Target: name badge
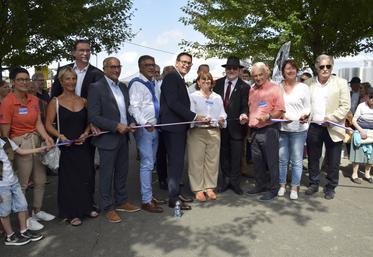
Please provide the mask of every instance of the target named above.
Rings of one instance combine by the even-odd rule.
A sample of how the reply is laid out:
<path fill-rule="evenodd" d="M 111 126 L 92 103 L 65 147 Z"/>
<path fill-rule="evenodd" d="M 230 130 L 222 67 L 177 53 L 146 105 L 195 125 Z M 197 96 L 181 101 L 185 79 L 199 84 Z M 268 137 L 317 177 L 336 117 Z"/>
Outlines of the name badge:
<path fill-rule="evenodd" d="M 215 103 L 213 101 L 207 100 L 204 102 L 208 105 L 213 105 Z"/>
<path fill-rule="evenodd" d="M 267 102 L 263 101 L 261 101 L 258 103 L 258 107 L 266 107 L 268 105 Z"/>
<path fill-rule="evenodd" d="M 18 114 L 23 115 L 27 115 L 28 113 L 28 108 L 26 107 L 20 107 L 18 110 Z"/>

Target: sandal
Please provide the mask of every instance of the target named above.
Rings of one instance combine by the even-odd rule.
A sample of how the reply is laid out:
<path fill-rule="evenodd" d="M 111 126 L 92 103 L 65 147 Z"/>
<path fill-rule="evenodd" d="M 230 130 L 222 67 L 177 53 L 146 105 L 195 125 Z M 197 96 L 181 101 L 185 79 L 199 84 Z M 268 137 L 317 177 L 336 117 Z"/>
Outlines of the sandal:
<path fill-rule="evenodd" d="M 195 195 L 197 200 L 200 202 L 205 202 L 206 200 L 206 199 L 205 195 L 203 191 L 197 191 Z"/>
<path fill-rule="evenodd" d="M 82 221 L 78 218 L 72 218 L 74 219 L 70 220 L 70 225 L 74 226 L 78 226 L 82 225 Z"/>
<path fill-rule="evenodd" d="M 207 191 L 207 195 L 210 200 L 216 200 L 217 197 L 215 193 L 212 189 L 208 189 Z"/>
<path fill-rule="evenodd" d="M 91 218 L 96 218 L 100 215 L 99 214 L 98 212 L 93 210 L 93 211 L 90 212 L 88 216 Z"/>

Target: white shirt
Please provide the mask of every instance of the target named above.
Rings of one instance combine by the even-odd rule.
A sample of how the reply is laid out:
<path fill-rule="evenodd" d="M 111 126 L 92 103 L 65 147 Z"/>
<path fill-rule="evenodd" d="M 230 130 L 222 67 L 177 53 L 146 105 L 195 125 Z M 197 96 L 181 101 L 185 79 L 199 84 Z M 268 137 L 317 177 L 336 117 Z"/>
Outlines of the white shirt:
<path fill-rule="evenodd" d="M 285 118 L 294 121 L 289 123 L 281 123 L 281 130 L 291 132 L 299 132 L 307 130 L 309 125 L 306 123 L 303 124 L 299 122 L 300 117 L 306 114 L 310 114 L 310 91 L 309 86 L 303 83 L 297 83 L 289 94 L 284 91 L 283 98 L 284 96 L 285 110 L 286 110 L 285 114 Z"/>
<path fill-rule="evenodd" d="M 229 98 L 230 98 L 232 93 L 234 90 L 236 84 L 238 80 L 238 78 L 235 79 L 230 82 L 232 82 L 231 87 Z M 229 81 L 226 77 L 225 81 L 224 92 L 224 98 L 228 87 L 228 83 Z"/>
<path fill-rule="evenodd" d="M 323 86 L 318 80 L 318 78 L 316 78 L 315 90 L 313 90 L 313 93 L 311 97 L 311 103 L 312 121 L 318 121 L 316 122 L 322 121 L 325 119 L 326 113 L 326 105 L 328 101 L 328 91 L 330 78 Z"/>
<path fill-rule="evenodd" d="M 77 80 L 76 84 L 75 91 L 78 96 L 81 96 L 82 83 L 83 83 L 85 76 L 89 66 L 89 64 L 84 68 L 81 70 L 80 71 L 75 63 L 73 67 L 73 68 L 77 75 Z"/>
<path fill-rule="evenodd" d="M 226 119 L 227 115 L 224 109 L 223 102 L 223 101 L 220 95 L 214 92 L 212 92 L 210 96 L 207 98 L 204 96 L 200 90 L 196 91 L 190 95 L 191 103 L 191 111 L 197 114 L 198 115 L 203 115 L 210 119 L 214 122 L 211 126 L 218 126 L 218 120 L 222 118 Z M 226 120 L 223 126 L 225 128 L 227 125 Z"/>
<path fill-rule="evenodd" d="M 127 125 L 128 124 L 127 120 L 126 111 L 125 101 L 124 96 L 118 84 L 119 83 L 116 83 L 112 80 L 105 76 L 106 79 L 114 96 L 119 109 L 120 115 L 120 123 Z"/>
<path fill-rule="evenodd" d="M 143 125 L 149 123 L 153 125 L 157 124 L 157 119 L 155 115 L 155 110 L 153 101 L 153 97 L 149 89 L 143 84 L 137 81 L 135 81 L 130 88 L 129 92 L 130 100 L 129 112 L 135 119 L 138 124 Z M 155 94 L 158 101 L 158 105 L 159 105 L 159 101 L 160 97 L 159 92 L 155 87 Z M 139 78 L 146 82 L 149 81 L 147 78 L 140 73 Z M 160 111 L 159 106 L 158 106 L 158 110 Z"/>
<path fill-rule="evenodd" d="M 14 184 L 18 182 L 18 178 L 17 177 L 14 173 L 11 163 L 6 153 L 3 148 L 6 142 L 1 139 L 0 140 L 0 159 L 3 163 L 3 178 L 0 182 L 0 186 L 9 186 Z M 13 151 L 17 151 L 18 147 L 13 141 L 9 139 L 9 141 L 13 150 Z"/>
<path fill-rule="evenodd" d="M 353 118 L 354 121 L 358 121 L 356 120 L 360 117 L 366 121 L 371 122 L 373 122 L 373 108 L 371 108 L 365 103 L 367 102 L 363 102 L 358 105 Z"/>

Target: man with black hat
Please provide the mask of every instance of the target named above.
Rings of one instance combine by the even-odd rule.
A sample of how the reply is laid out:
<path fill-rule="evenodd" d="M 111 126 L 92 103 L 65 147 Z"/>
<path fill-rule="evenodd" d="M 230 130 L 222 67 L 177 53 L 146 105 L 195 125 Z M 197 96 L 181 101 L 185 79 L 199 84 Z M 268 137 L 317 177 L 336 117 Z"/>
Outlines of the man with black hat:
<path fill-rule="evenodd" d="M 243 192 L 240 186 L 240 161 L 243 141 L 246 133 L 246 125 L 243 125 L 247 122 L 248 105 L 247 101 L 248 97 L 248 93 L 250 88 L 243 80 L 239 78 L 240 68 L 244 68 L 240 63 L 239 58 L 231 56 L 233 57 L 228 57 L 226 64 L 221 66 L 225 68 L 226 76 L 217 80 L 214 89 L 214 91 L 222 97 L 225 110 L 227 114 L 227 127 L 221 130 L 221 144 L 220 157 L 221 173 L 219 177 L 219 191 L 223 192 L 230 188 L 238 195 L 242 195 Z"/>
<path fill-rule="evenodd" d="M 359 103 L 360 99 L 360 88 L 361 82 L 360 78 L 356 77 L 353 77 L 349 83 L 350 83 L 351 90 L 350 94 L 351 98 L 351 106 L 350 110 L 352 114 L 354 114 Z"/>

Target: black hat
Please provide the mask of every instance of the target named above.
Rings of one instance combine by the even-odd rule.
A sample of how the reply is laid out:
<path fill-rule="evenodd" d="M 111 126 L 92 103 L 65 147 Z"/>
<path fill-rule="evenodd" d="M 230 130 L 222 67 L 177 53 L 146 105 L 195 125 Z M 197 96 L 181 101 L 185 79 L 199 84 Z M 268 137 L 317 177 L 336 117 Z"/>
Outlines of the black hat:
<path fill-rule="evenodd" d="M 227 63 L 223 65 L 221 66 L 223 67 L 236 67 L 243 68 L 245 67 L 240 64 L 240 61 L 238 57 L 230 56 L 229 58 L 228 56 Z"/>
<path fill-rule="evenodd" d="M 353 77 L 349 83 L 361 83 L 361 82 L 360 78 L 356 77 Z"/>

